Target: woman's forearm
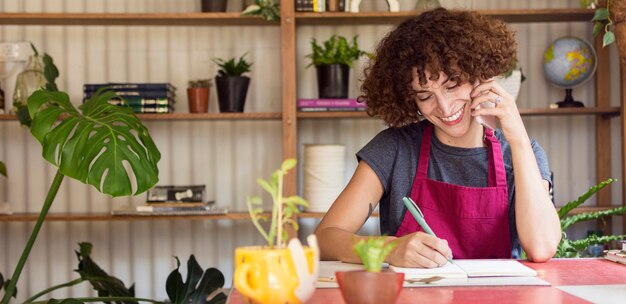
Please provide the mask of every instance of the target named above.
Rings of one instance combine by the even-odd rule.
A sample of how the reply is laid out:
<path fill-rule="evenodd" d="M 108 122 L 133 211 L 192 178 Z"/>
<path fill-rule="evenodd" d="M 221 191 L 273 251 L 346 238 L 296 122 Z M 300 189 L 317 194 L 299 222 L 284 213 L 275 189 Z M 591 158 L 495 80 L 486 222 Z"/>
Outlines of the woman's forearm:
<path fill-rule="evenodd" d="M 556 211 L 550 199 L 546 181 L 542 180 L 530 142 L 527 136 L 511 144 L 515 181 L 515 200 L 516 226 L 522 247 L 530 260 L 542 262 L 551 258 L 555 253 L 561 238 L 560 222 Z"/>
<path fill-rule="evenodd" d="M 365 238 L 365 237 L 354 234 L 336 227 L 324 227 L 326 228 L 319 229 L 315 232 L 320 248 L 321 256 L 321 260 L 339 260 L 345 262 L 356 263 L 360 263 L 360 261 L 353 249 L 353 245 L 360 239 Z"/>

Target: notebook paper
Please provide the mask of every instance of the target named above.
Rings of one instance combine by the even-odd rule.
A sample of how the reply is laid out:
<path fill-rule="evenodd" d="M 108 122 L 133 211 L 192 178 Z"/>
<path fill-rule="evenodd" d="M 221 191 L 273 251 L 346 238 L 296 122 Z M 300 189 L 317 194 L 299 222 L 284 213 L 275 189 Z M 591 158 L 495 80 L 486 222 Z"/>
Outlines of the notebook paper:
<path fill-rule="evenodd" d="M 537 275 L 536 271 L 514 260 L 454 260 L 454 263 L 448 263 L 442 267 L 434 268 L 410 268 L 391 266 L 389 267 L 397 272 L 404 272 L 406 278 L 425 278 L 435 276 L 440 276 L 445 278 L 490 277 L 534 276 Z"/>

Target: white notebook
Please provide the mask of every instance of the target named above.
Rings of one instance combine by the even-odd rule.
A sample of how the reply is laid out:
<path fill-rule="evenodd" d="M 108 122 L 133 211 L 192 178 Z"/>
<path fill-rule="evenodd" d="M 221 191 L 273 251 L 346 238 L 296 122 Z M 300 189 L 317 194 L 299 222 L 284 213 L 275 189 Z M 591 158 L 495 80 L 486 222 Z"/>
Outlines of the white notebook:
<path fill-rule="evenodd" d="M 508 277 L 531 276 L 536 276 L 538 272 L 514 260 L 469 260 L 456 260 L 441 267 L 435 268 L 412 268 L 398 267 L 391 265 L 390 268 L 397 272 L 401 272 L 405 273 L 405 278 L 409 279 L 426 278 L 436 276 L 440 276 L 444 278 L 459 278 L 492 277 Z"/>

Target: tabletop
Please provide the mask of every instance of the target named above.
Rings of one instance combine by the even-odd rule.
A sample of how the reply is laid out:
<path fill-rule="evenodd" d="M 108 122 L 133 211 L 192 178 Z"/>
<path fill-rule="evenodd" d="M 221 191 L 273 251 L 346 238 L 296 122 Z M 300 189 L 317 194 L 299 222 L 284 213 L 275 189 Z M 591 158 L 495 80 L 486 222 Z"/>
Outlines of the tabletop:
<path fill-rule="evenodd" d="M 450 287 L 404 288 L 400 294 L 397 304 L 406 303 L 414 303 L 418 300 L 423 303 L 564 303 L 617 302 L 611 300 L 617 297 L 623 301 L 626 297 L 626 265 L 620 264 L 602 259 L 583 259 L 553 259 L 544 263 L 534 263 L 526 261 L 520 261 L 525 265 L 537 271 L 539 278 L 549 282 L 552 286 L 497 286 L 475 287 Z M 315 304 L 344 303 L 338 288 L 328 289 L 318 288 L 311 299 L 306 303 Z M 236 304 L 245 302 L 240 293 L 234 287 L 227 303 Z"/>

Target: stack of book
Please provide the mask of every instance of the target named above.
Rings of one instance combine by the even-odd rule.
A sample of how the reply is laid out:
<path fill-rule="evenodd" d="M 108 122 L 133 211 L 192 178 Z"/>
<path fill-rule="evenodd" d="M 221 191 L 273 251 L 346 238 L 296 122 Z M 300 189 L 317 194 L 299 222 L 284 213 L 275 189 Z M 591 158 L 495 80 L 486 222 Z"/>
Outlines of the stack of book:
<path fill-rule="evenodd" d="M 297 102 L 298 111 L 305 112 L 332 111 L 364 111 L 368 109 L 366 103 L 360 103 L 355 99 L 299 99 Z"/>
<path fill-rule="evenodd" d="M 103 84 L 84 84 L 84 100 L 88 99 L 98 90 L 102 88 L 113 91 L 120 97 L 118 98 L 108 101 L 112 104 L 131 107 L 135 113 L 170 113 L 174 111 L 175 95 L 176 88 L 169 83 L 105 83 Z"/>
<path fill-rule="evenodd" d="M 349 0 L 295 0 L 295 7 L 297 12 L 315 12 L 338 11 L 349 11 Z"/>
<path fill-rule="evenodd" d="M 119 209 L 111 211 L 113 215 L 148 215 L 146 216 L 155 215 L 196 215 L 219 214 L 227 214 L 228 210 L 224 208 L 216 208 L 213 201 L 208 202 L 174 202 L 154 203 L 148 202 L 143 205 L 136 206 L 135 209 Z"/>

